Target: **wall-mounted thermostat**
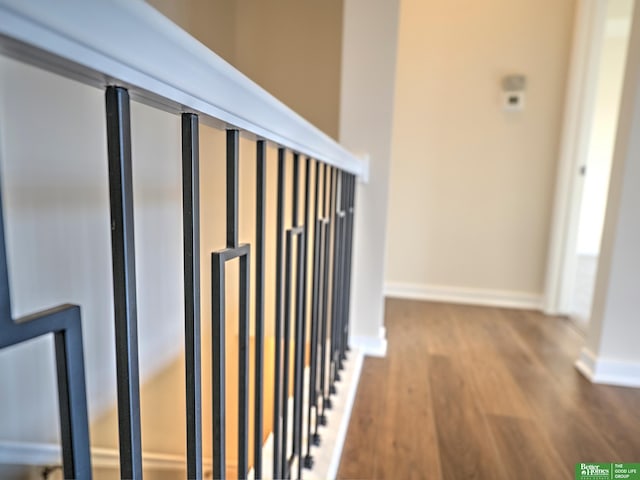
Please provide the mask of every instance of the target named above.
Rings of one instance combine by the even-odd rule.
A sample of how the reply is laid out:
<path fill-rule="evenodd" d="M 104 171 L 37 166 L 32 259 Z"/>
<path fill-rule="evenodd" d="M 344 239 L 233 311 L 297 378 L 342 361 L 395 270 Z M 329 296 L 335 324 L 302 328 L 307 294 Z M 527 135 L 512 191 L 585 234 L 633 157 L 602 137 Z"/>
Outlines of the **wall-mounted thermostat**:
<path fill-rule="evenodd" d="M 525 104 L 525 94 L 523 90 L 518 92 L 503 92 L 503 110 L 515 112 L 516 111 L 523 111 Z"/>
<path fill-rule="evenodd" d="M 502 80 L 502 104 L 503 110 L 513 112 L 523 110 L 525 105 L 525 99 L 526 77 L 523 75 L 507 75 Z"/>

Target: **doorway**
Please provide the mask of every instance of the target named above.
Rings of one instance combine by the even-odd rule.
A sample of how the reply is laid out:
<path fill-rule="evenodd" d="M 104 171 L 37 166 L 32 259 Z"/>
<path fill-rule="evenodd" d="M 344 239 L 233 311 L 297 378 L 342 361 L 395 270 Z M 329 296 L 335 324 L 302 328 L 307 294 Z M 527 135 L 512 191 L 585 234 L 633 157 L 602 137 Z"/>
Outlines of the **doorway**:
<path fill-rule="evenodd" d="M 609 183 L 625 69 L 634 0 L 585 0 L 578 3 L 575 37 L 562 151 L 547 281 L 545 309 L 548 313 L 568 315 L 582 330 L 586 330 L 590 319 L 601 240 L 604 223 Z"/>
<path fill-rule="evenodd" d="M 579 173 L 584 176 L 578 224 L 577 241 L 575 251 L 576 256 L 573 289 L 568 313 L 581 327 L 586 328 L 590 317 L 597 266 L 606 208 L 608 189 L 614 147 L 630 29 L 633 0 L 608 0 L 603 38 L 601 42 L 593 113 L 590 120 L 590 133 L 583 167 Z"/>

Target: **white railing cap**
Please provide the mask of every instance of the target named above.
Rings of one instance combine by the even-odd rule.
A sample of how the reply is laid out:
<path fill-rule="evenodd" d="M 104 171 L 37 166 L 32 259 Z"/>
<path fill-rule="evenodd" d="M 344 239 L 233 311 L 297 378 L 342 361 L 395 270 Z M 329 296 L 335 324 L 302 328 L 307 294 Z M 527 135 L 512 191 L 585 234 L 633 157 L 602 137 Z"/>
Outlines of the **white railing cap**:
<path fill-rule="evenodd" d="M 163 105 L 168 109 L 195 111 L 300 153 L 328 163 L 360 176 L 365 173 L 366 165 L 361 160 L 245 76 L 142 0 L 0 0 L 0 51 L 18 58 L 83 81 L 102 85 L 120 83 L 132 89 L 132 93 Z"/>

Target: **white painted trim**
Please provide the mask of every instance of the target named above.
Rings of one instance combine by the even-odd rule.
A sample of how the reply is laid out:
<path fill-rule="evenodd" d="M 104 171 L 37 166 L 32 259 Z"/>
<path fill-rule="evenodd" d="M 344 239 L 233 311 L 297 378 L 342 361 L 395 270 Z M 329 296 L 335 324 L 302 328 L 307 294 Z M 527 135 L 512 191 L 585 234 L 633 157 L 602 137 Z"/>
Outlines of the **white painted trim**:
<path fill-rule="evenodd" d="M 522 292 L 505 291 L 445 286 L 412 284 L 408 283 L 387 283 L 385 287 L 385 296 L 388 297 L 451 303 L 487 306 L 538 310 L 541 306 L 541 295 Z"/>
<path fill-rule="evenodd" d="M 16 442 L 0 441 L 0 464 L 29 465 L 55 465 L 61 463 L 61 451 L 59 446 L 54 444 L 45 444 Z"/>
<path fill-rule="evenodd" d="M 638 388 L 640 385 L 640 363 L 636 362 L 628 362 L 617 360 L 599 358 L 592 352 L 588 348 L 584 347 L 581 351 L 579 359 L 576 361 L 575 366 L 587 379 L 594 383 Z"/>
<path fill-rule="evenodd" d="M 358 175 L 365 171 L 361 160 L 256 84 L 145 2 L 126 0 L 87 2 L 83 0 L 0 0 L 0 45 L 3 53 L 46 69 L 98 87 L 116 83 L 127 87 L 135 98 L 175 112 L 194 111 L 202 114 L 203 119 L 235 127 Z"/>
<path fill-rule="evenodd" d="M 379 332 L 377 337 L 372 336 L 350 335 L 349 342 L 350 347 L 356 348 L 366 356 L 381 357 L 386 357 L 387 347 L 386 331 L 385 327 L 380 327 Z"/>
<path fill-rule="evenodd" d="M 0 464 L 28 465 L 41 466 L 57 465 L 61 464 L 61 449 L 59 445 L 55 444 L 0 441 Z M 184 456 L 153 452 L 143 452 L 142 456 L 145 468 L 157 470 L 177 470 L 184 469 L 185 461 Z M 119 452 L 115 449 L 93 447 L 91 451 L 92 463 L 94 467 L 115 468 L 120 468 Z M 204 459 L 203 464 L 206 468 L 211 466 L 211 459 Z"/>
<path fill-rule="evenodd" d="M 631 18 L 619 18 L 615 19 L 608 19 L 606 25 L 606 36 L 609 37 L 619 38 L 622 37 L 629 37 L 631 30 Z"/>
<path fill-rule="evenodd" d="M 359 177 L 360 183 L 364 184 L 368 184 L 370 180 L 370 169 L 371 159 L 370 154 L 365 152 L 366 153 L 356 153 L 362 162 L 362 171 Z"/>
<path fill-rule="evenodd" d="M 543 303 L 543 311 L 548 314 L 568 314 L 576 264 L 577 237 L 583 179 L 579 174 L 579 169 L 586 156 L 597 87 L 597 73 L 605 31 L 608 0 L 583 0 L 577 3 L 571 61 L 566 95 L 560 154 L 558 164 L 552 222 L 550 235 Z"/>
<path fill-rule="evenodd" d="M 327 473 L 327 478 L 332 479 L 336 479 L 341 459 L 343 449 L 350 421 L 352 411 L 356 396 L 364 358 L 363 352 L 359 351 L 355 359 L 354 369 L 349 388 L 343 412 L 341 417 L 336 440 L 334 446 L 330 464 Z"/>

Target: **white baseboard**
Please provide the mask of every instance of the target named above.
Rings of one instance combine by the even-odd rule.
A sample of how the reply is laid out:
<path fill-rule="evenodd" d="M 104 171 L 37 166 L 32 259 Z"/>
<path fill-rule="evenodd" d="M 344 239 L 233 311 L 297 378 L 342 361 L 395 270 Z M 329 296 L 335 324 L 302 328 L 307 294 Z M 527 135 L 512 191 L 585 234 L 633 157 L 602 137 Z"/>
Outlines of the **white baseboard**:
<path fill-rule="evenodd" d="M 464 304 L 474 305 L 537 310 L 541 309 L 542 299 L 541 295 L 522 292 L 445 286 L 412 284 L 408 283 L 386 283 L 384 292 L 386 297 Z"/>
<path fill-rule="evenodd" d="M 55 444 L 0 441 L 0 464 L 46 466 L 61 465 L 61 449 L 59 445 Z M 185 456 L 151 452 L 146 452 L 142 454 L 145 469 L 162 470 L 183 470 L 185 465 Z M 93 467 L 112 468 L 120 468 L 119 450 L 106 448 L 91 448 L 91 458 Z M 203 465 L 211 466 L 211 459 L 204 459 Z"/>
<path fill-rule="evenodd" d="M 28 443 L 18 442 L 0 441 L 0 464 L 27 465 L 37 465 L 41 466 L 56 465 L 61 463 L 61 451 L 59 446 L 54 444 Z"/>
<path fill-rule="evenodd" d="M 343 449 L 349 425 L 357 391 L 363 363 L 363 352 L 356 352 L 354 368 L 339 426 L 328 471 L 327 478 L 334 480 L 337 476 Z"/>
<path fill-rule="evenodd" d="M 370 336 L 351 335 L 349 339 L 349 345 L 360 350 L 365 356 L 386 357 L 387 347 L 386 331 L 385 327 L 380 327 L 378 337 Z"/>
<path fill-rule="evenodd" d="M 332 396 L 332 408 L 326 411 L 327 425 L 321 428 L 322 443 L 320 447 L 313 447 L 311 453 L 314 460 L 314 464 L 312 470 L 302 469 L 302 480 L 319 480 L 334 479 L 337 475 L 350 420 L 351 414 L 355 400 L 364 357 L 362 352 L 354 348 L 349 354 L 341 374 L 342 378 L 337 385 L 337 393 Z M 271 479 L 273 470 L 271 460 L 273 456 L 273 435 L 269 434 L 263 448 L 263 458 L 262 479 Z M 293 398 L 289 397 L 289 419 L 288 426 L 290 436 L 293 432 L 292 428 L 293 418 Z M 309 377 L 309 368 L 305 368 L 305 391 L 308 387 Z M 302 437 L 303 445 L 307 444 L 306 433 L 303 428 Z M 248 475 L 248 480 L 253 480 L 254 476 L 253 468 Z M 303 424 L 307 425 L 306 408 L 303 417 Z M 293 472 L 297 463 L 293 464 Z"/>
<path fill-rule="evenodd" d="M 580 358 L 576 361 L 575 366 L 583 375 L 593 383 L 611 385 L 630 387 L 640 387 L 640 363 L 636 362 L 628 362 L 599 358 L 592 352 L 588 348 L 584 347 L 581 351 Z"/>

